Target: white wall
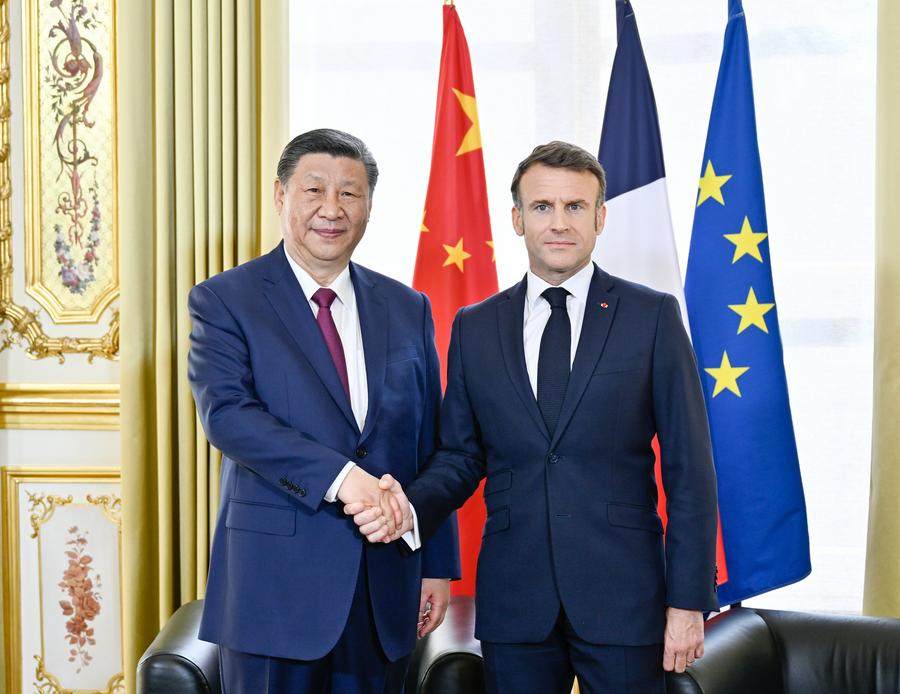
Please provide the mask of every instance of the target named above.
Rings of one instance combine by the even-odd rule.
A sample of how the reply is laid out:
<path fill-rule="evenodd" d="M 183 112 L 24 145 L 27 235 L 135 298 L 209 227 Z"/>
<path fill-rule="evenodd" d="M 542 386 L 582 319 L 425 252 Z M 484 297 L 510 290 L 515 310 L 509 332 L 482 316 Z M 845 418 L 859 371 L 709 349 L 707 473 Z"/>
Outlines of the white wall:
<path fill-rule="evenodd" d="M 760 148 L 766 191 L 771 253 L 788 377 L 809 512 L 814 573 L 801 583 L 752 601 L 752 605 L 857 612 L 861 606 L 869 473 L 873 283 L 873 197 L 875 0 L 745 0 L 753 64 Z M 345 1 L 291 4 L 291 132 L 337 126 L 363 138 L 372 148 L 382 172 L 367 236 L 357 251 L 357 260 L 407 282 L 411 281 L 429 167 L 441 32 L 441 3 L 415 0 Z M 525 251 L 509 224 L 509 181 L 516 165 L 537 143 L 564 138 L 596 152 L 615 41 L 614 1 L 498 0 L 489 3 L 461 0 L 456 4 L 471 47 L 500 287 L 516 282 L 526 267 Z M 699 171 L 726 21 L 727 0 L 635 0 L 634 4 L 658 102 L 677 245 L 685 269 Z"/>

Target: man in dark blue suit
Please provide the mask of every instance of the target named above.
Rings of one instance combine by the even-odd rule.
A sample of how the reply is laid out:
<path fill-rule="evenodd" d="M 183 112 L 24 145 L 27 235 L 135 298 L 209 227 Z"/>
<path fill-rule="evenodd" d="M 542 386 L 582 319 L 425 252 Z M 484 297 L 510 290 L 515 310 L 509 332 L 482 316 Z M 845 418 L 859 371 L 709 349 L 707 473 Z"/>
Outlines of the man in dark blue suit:
<path fill-rule="evenodd" d="M 410 483 L 435 447 L 440 394 L 440 377 L 429 300 L 423 295 L 349 260 L 367 225 L 378 167 L 362 141 L 337 130 L 315 130 L 299 136 L 286 145 L 279 164 L 274 197 L 284 239 L 272 252 L 194 286 L 189 302 L 192 321 L 189 375 L 200 418 L 210 442 L 223 452 L 220 511 L 215 531 L 200 638 L 219 644 L 225 694 L 272 692 L 362 694 L 399 693 L 416 636 L 439 626 L 449 600 L 449 580 L 459 576 L 455 520 L 445 518 L 431 528 L 423 551 L 405 555 L 392 546 L 365 543 L 342 505 L 356 501 L 373 510 L 367 532 L 383 527 L 382 534 L 397 538 L 396 526 L 404 522 L 394 497 L 379 490 L 378 479 L 388 473 L 401 483 Z M 418 546 L 414 527 L 406 540 Z"/>
<path fill-rule="evenodd" d="M 525 241 L 531 269 L 519 284 L 456 314 L 448 357 L 448 382 L 441 413 L 439 450 L 406 492 L 417 516 L 421 537 L 427 538 L 474 492 L 483 477 L 487 516 L 477 571 L 477 637 L 481 640 L 489 692 L 552 694 L 570 691 L 574 674 L 585 693 L 665 692 L 664 669 L 681 671 L 703 652 L 703 611 L 718 609 L 715 591 L 716 486 L 705 407 L 692 349 L 675 298 L 607 274 L 591 262 L 591 254 L 604 222 L 604 172 L 594 156 L 573 145 L 555 142 L 539 147 L 521 163 L 512 182 L 514 228 Z M 665 540 L 657 506 L 652 438 L 658 433 L 669 520 Z M 359 503 L 345 508 L 374 540 L 389 539 Z"/>

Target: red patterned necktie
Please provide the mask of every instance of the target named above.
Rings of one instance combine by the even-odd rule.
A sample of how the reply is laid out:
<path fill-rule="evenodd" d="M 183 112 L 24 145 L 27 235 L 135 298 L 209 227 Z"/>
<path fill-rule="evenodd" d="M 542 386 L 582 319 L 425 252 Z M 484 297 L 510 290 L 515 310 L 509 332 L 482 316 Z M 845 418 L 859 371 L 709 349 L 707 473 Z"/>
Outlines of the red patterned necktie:
<path fill-rule="evenodd" d="M 333 319 L 330 307 L 337 297 L 336 293 L 332 290 L 327 288 L 320 288 L 312 296 L 312 300 L 319 308 L 316 319 L 346 394 L 349 401 L 350 395 L 349 382 L 344 351 L 340 337 Z"/>

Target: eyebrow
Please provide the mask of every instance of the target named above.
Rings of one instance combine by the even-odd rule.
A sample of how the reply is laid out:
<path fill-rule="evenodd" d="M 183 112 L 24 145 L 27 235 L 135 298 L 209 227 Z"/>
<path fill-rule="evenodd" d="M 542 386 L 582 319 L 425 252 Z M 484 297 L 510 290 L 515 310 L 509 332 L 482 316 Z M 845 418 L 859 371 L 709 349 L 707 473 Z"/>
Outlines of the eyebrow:
<path fill-rule="evenodd" d="M 317 183 L 323 183 L 327 182 L 325 177 L 314 173 L 308 173 L 304 175 L 304 180 L 310 180 Z M 342 179 L 339 183 L 339 187 L 358 186 L 361 184 L 351 179 Z"/>
<path fill-rule="evenodd" d="M 556 201 L 545 199 L 539 199 L 531 202 L 529 206 L 532 207 L 543 204 L 546 205 L 554 205 Z M 564 205 L 569 205 L 579 203 L 587 206 L 587 201 L 583 199 L 573 199 L 571 200 L 564 201 Z"/>

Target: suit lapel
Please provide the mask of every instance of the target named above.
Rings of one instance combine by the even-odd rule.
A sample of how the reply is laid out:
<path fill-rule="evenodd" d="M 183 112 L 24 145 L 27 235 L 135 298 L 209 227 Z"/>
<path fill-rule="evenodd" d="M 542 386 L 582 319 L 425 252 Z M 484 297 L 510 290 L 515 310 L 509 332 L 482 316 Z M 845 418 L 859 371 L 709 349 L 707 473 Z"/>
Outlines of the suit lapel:
<path fill-rule="evenodd" d="M 523 335 L 524 309 L 527 285 L 527 278 L 507 291 L 508 300 L 498 303 L 498 323 L 501 347 L 508 374 L 524 406 L 545 438 L 549 441 L 550 435 L 539 409 L 530 384 L 525 361 Z"/>
<path fill-rule="evenodd" d="M 581 331 L 575 357 L 559 419 L 551 444 L 551 448 L 556 446 L 571 419 L 596 367 L 605 345 L 615 313 L 618 300 L 617 296 L 607 293 L 613 283 L 609 275 L 595 266 L 585 307 Z"/>
<path fill-rule="evenodd" d="M 370 274 L 358 265 L 351 263 L 351 272 L 359 315 L 360 326 L 363 342 L 368 390 L 368 408 L 360 441 L 364 441 L 373 430 L 381 403 L 386 370 L 389 322 L 388 303 L 378 290 Z"/>
<path fill-rule="evenodd" d="M 354 417 L 348 400 L 311 308 L 288 263 L 281 243 L 269 255 L 270 262 L 266 279 L 268 285 L 264 290 L 264 294 L 277 315 L 304 355 L 314 372 L 323 383 L 334 401 L 355 431 L 358 432 L 358 426 Z"/>

